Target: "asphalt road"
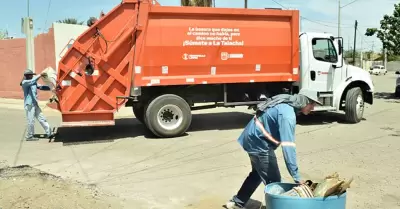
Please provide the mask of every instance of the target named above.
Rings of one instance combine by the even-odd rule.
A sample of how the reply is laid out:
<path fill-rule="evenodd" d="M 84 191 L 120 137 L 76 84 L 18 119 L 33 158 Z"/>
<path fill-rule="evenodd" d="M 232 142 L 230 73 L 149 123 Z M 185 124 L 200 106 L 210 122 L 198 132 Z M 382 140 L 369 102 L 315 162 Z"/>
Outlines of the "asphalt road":
<path fill-rule="evenodd" d="M 19 104 L 9 104 L 1 103 L 0 108 L 0 121 L 1 133 L 0 160 L 10 165 L 27 164 L 53 174 L 91 184 L 95 184 L 104 190 L 120 197 L 126 208 L 149 209 L 196 208 L 200 209 L 219 208 L 235 193 L 250 170 L 249 158 L 235 141 L 243 128 L 251 118 L 251 112 L 245 108 L 225 109 L 216 109 L 197 112 L 193 119 L 193 125 L 187 136 L 171 139 L 153 139 L 139 122 L 132 118 L 130 110 L 124 110 L 118 114 L 117 126 L 113 127 L 81 128 L 59 129 L 60 135 L 54 142 L 50 143 L 46 140 L 31 142 L 22 141 L 25 124 L 24 113 Z M 358 124 L 350 125 L 343 123 L 341 114 L 319 114 L 300 121 L 296 129 L 296 135 L 299 163 L 301 175 L 306 179 L 318 180 L 335 172 L 339 173 L 341 177 L 348 178 L 354 177 L 353 187 L 348 191 L 347 208 L 372 209 L 380 208 L 391 209 L 400 208 L 400 196 L 398 192 L 400 187 L 400 150 L 399 101 L 392 98 L 395 81 L 394 72 L 384 76 L 373 76 L 376 87 L 375 104 L 367 107 L 364 120 Z M 249 208 L 257 208 L 264 199 L 263 189 L 261 185 L 252 198 L 252 203 Z M 280 149 L 276 151 L 284 181 L 291 181 L 285 166 Z M 58 113 L 45 110 L 49 120 L 55 126 L 61 121 Z M 37 133 L 44 133 L 38 125 Z"/>

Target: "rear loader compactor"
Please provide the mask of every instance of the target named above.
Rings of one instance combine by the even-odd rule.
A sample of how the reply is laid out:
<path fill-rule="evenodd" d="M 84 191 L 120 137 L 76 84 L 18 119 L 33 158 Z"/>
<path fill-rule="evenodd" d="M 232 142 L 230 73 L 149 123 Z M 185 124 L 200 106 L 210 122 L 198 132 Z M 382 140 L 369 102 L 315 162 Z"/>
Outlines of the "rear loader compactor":
<path fill-rule="evenodd" d="M 205 108 L 244 106 L 253 107 L 267 97 L 282 93 L 296 93 L 302 88 L 309 88 L 320 92 L 321 100 L 324 104 L 321 111 L 344 110 L 349 121 L 357 123 L 361 120 L 364 105 L 364 101 L 372 104 L 372 81 L 342 63 L 342 41 L 327 34 L 310 33 L 302 36 L 299 31 L 299 11 L 295 10 L 210 8 L 161 6 L 157 1 L 145 0 L 123 0 L 120 4 L 110 11 L 76 39 L 60 61 L 57 73 L 57 108 L 62 114 L 62 127 L 87 126 L 105 126 L 114 125 L 114 113 L 123 106 L 131 106 L 137 119 L 146 125 L 151 132 L 160 137 L 173 137 L 181 135 L 187 131 L 190 126 L 192 118 L 191 111 Z M 331 71 L 341 72 L 334 76 Z"/>

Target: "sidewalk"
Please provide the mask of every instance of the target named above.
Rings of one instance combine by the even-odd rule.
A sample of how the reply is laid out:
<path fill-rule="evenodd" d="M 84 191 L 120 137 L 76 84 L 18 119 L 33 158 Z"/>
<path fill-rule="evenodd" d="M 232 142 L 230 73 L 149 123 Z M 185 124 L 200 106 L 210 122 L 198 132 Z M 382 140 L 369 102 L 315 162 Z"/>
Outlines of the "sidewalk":
<path fill-rule="evenodd" d="M 4 98 L 0 98 L 0 108 L 9 109 L 13 109 L 24 110 L 24 104 L 22 99 L 14 99 Z M 48 107 L 47 107 L 46 103 L 49 101 L 39 101 L 39 105 L 45 113 L 46 112 L 53 112 L 55 113 L 59 111 L 52 109 Z"/>
<path fill-rule="evenodd" d="M 0 98 L 0 108 L 5 109 L 9 109 L 24 110 L 24 106 L 23 101 L 22 99 L 14 99 L 4 98 Z M 133 114 L 131 107 L 123 107 L 115 113 L 115 118 L 134 117 Z M 46 113 L 47 114 L 59 114 L 59 111 L 51 108 L 46 105 L 48 101 L 39 101 L 39 106 L 41 107 L 42 111 Z"/>

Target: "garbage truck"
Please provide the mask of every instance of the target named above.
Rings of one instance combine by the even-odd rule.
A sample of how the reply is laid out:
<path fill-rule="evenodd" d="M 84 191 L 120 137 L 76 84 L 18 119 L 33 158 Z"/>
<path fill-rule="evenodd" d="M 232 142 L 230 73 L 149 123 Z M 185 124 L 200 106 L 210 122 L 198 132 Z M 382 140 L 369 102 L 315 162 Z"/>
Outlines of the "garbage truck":
<path fill-rule="evenodd" d="M 361 121 L 366 103 L 373 105 L 373 95 L 374 87 L 369 73 L 357 67 L 345 64 L 343 60 L 343 39 L 327 33 L 299 32 L 299 10 L 219 8 L 164 6 L 153 0 L 124 0 L 74 40 L 70 41 L 69 47 L 58 64 L 55 97 L 56 107 L 62 114 L 62 127 L 91 126 L 115 126 L 114 114 L 122 107 L 131 107 L 136 118 L 158 137 L 175 137 L 184 134 L 190 127 L 192 119 L 192 111 L 206 108 L 247 106 L 251 108 L 268 98 L 281 93 L 295 94 L 304 88 L 319 92 L 318 96 L 323 105 L 316 107 L 315 111 L 343 111 L 348 122 L 357 123 Z"/>

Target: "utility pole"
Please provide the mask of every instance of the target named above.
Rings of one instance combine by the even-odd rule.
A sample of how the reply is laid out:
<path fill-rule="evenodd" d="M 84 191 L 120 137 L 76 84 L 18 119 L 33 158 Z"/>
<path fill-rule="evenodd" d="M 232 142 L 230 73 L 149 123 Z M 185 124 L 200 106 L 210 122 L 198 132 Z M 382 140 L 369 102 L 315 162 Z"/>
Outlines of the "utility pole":
<path fill-rule="evenodd" d="M 341 0 L 338 0 L 338 37 L 340 37 L 341 33 Z"/>
<path fill-rule="evenodd" d="M 363 39 L 361 40 L 361 44 L 360 49 L 361 47 L 360 52 L 360 56 L 361 64 L 361 68 L 364 69 L 363 54 Z"/>
<path fill-rule="evenodd" d="M 30 5 L 29 4 L 29 0 L 27 0 L 28 5 L 27 14 L 28 16 L 24 18 L 22 18 L 22 31 L 26 36 L 26 56 L 27 68 L 35 72 L 35 65 L 34 46 L 34 42 L 33 25 L 33 21 L 31 17 L 29 17 L 30 9 L 29 10 Z"/>
<path fill-rule="evenodd" d="M 246 8 L 247 10 L 248 6 L 248 0 L 244 0 L 244 8 Z"/>
<path fill-rule="evenodd" d="M 347 40 L 348 44 L 348 53 L 350 53 L 351 46 L 350 37 L 349 35 L 348 38 L 348 42 Z"/>
<path fill-rule="evenodd" d="M 373 53 L 374 55 L 374 48 L 375 42 L 374 40 L 371 46 L 371 50 Z"/>
<path fill-rule="evenodd" d="M 354 38 L 353 54 L 353 65 L 356 66 L 356 59 L 355 61 L 356 53 L 356 45 L 357 29 L 358 23 L 356 19 L 355 23 Z"/>
<path fill-rule="evenodd" d="M 387 68 L 387 50 L 388 49 L 384 48 L 384 66 L 386 70 Z"/>

